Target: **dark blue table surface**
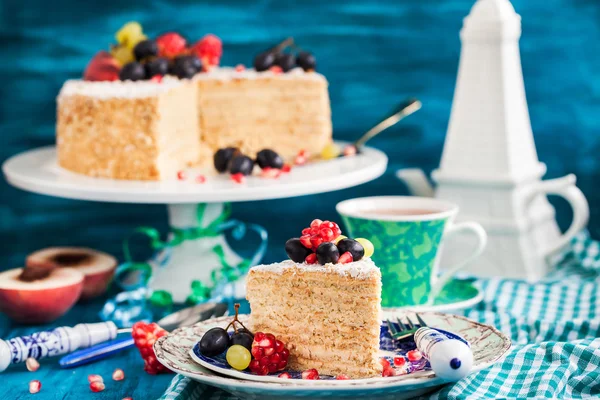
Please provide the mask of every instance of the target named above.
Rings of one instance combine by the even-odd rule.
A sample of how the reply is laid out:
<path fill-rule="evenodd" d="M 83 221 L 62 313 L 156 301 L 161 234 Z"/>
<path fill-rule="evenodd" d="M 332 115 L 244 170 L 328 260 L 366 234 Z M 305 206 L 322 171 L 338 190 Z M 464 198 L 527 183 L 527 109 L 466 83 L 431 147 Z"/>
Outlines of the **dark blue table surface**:
<path fill-rule="evenodd" d="M 288 199 L 234 204 L 234 217 L 266 226 L 271 235 L 266 261 L 277 261 L 284 257 L 283 243 L 314 217 L 337 219 L 334 208 L 337 201 L 356 196 L 406 193 L 406 189 L 393 177 L 397 168 L 417 166 L 429 171 L 438 165 L 450 110 L 460 47 L 458 32 L 473 0 L 458 0 L 306 1 L 299 2 L 236 0 L 208 1 L 122 1 L 82 2 L 76 1 L 6 0 L 0 4 L 0 46 L 4 60 L 0 65 L 0 161 L 24 150 L 54 143 L 55 97 L 65 79 L 79 77 L 90 56 L 113 41 L 113 34 L 126 20 L 139 20 L 151 36 L 169 30 L 180 31 L 194 40 L 211 31 L 224 39 L 224 65 L 250 64 L 254 54 L 291 35 L 299 45 L 317 54 L 319 69 L 329 78 L 335 138 L 349 140 L 359 136 L 400 100 L 413 95 L 423 100 L 423 109 L 371 143 L 385 151 L 391 159 L 385 176 L 359 187 L 331 193 Z M 540 159 L 548 164 L 548 178 L 574 172 L 592 207 L 591 230 L 596 235 L 600 228 L 599 150 L 600 68 L 600 3 L 594 0 L 514 0 L 515 9 L 523 16 L 522 61 L 531 117 Z M 166 232 L 166 212 L 164 206 L 97 203 L 52 198 L 16 190 L 0 179 L 0 270 L 22 266 L 25 254 L 42 247 L 56 245 L 85 245 L 105 250 L 121 258 L 121 239 L 139 225 L 153 225 Z M 101 366 L 107 370 L 126 364 L 128 378 L 117 391 L 104 392 L 107 399 L 144 392 L 140 398 L 152 398 L 166 386 L 167 378 L 149 379 L 135 367 L 139 362 L 131 352 Z M 87 392 L 80 378 L 97 367 L 60 373 L 49 363 L 40 373 L 55 384 L 39 398 L 76 398 Z M 0 375 L 0 397 L 19 396 L 31 374 L 14 371 Z M 80 305 L 57 323 L 88 322 L 95 314 Z M 27 331 L 1 319 L 0 337 L 7 337 Z M 561 226 L 569 222 L 570 212 L 565 204 L 557 202 Z"/>

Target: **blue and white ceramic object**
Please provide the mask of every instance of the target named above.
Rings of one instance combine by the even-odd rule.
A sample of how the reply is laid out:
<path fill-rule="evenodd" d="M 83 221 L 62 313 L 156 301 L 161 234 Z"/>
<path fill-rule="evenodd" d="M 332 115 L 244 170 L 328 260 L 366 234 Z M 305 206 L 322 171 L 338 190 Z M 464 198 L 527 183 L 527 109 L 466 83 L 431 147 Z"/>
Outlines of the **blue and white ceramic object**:
<path fill-rule="evenodd" d="M 202 383 L 220 388 L 244 399 L 333 398 L 363 397 L 370 398 L 377 396 L 378 400 L 389 398 L 397 400 L 411 398 L 431 391 L 447 382 L 427 369 L 400 376 L 350 380 L 322 380 L 280 379 L 274 382 L 260 382 L 223 375 L 207 369 L 194 361 L 189 354 L 204 333 L 215 326 L 225 327 L 233 317 L 223 317 L 202 322 L 192 327 L 181 328 L 158 340 L 153 347 L 159 361 L 169 369 Z M 430 312 L 422 312 L 421 316 L 431 326 L 454 332 L 468 341 L 473 351 L 473 372 L 490 366 L 504 356 L 510 348 L 511 343 L 509 339 L 495 328 L 472 321 L 460 316 Z M 384 318 L 392 318 L 409 316 L 412 320 L 415 316 L 410 310 L 390 315 L 385 313 Z M 247 316 L 240 316 L 241 321 L 245 323 Z"/>

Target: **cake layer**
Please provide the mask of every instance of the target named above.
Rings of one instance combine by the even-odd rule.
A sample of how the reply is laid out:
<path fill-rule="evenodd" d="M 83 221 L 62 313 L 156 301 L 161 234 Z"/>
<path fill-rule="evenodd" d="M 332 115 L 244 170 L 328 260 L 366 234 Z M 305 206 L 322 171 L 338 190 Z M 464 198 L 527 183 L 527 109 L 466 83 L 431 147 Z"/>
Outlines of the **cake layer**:
<path fill-rule="evenodd" d="M 91 176 L 135 180 L 157 180 L 166 178 L 192 163 L 197 161 L 200 144 L 197 122 L 198 114 L 193 85 L 167 80 L 164 85 L 150 82 L 92 82 L 72 81 L 66 83 L 58 98 L 57 123 L 57 144 L 59 165 L 69 170 Z"/>
<path fill-rule="evenodd" d="M 290 351 L 290 366 L 295 369 L 317 368 L 320 373 L 330 375 L 345 374 L 351 377 L 378 376 L 381 372 L 381 366 L 378 360 L 381 310 L 380 305 L 381 282 L 379 269 L 368 258 L 354 263 L 318 265 L 298 264 L 291 261 L 254 267 L 250 271 L 247 283 L 247 296 L 252 310 L 250 321 L 253 330 L 273 333 L 285 343 Z"/>

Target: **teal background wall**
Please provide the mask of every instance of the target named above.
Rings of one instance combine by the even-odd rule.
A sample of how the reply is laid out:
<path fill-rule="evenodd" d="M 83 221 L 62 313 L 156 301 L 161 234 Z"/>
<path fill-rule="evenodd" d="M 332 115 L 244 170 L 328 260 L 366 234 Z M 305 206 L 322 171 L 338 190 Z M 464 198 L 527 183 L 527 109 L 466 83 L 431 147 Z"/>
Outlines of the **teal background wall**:
<path fill-rule="evenodd" d="M 393 177 L 395 169 L 417 165 L 429 171 L 438 164 L 448 121 L 460 47 L 458 31 L 474 0 L 298 1 L 239 0 L 205 1 L 127 1 L 105 0 L 98 2 L 25 0 L 0 2 L 0 81 L 0 161 L 24 150 L 54 143 L 55 97 L 65 79 L 79 77 L 88 60 L 97 50 L 107 48 L 116 30 L 127 20 L 138 20 L 151 35 L 174 29 L 194 40 L 211 31 L 224 39 L 224 64 L 250 63 L 256 53 L 291 35 L 299 45 L 316 53 L 320 70 L 329 78 L 335 138 L 350 140 L 357 137 L 397 102 L 410 95 L 423 100 L 423 110 L 371 142 L 390 156 L 390 167 L 382 179 L 354 188 L 333 193 L 282 200 L 234 204 L 236 218 L 264 225 L 272 233 L 267 261 L 284 258 L 283 243 L 315 217 L 339 220 L 333 206 L 341 199 L 366 195 L 407 193 L 405 188 Z M 531 116 L 540 159 L 548 164 L 548 178 L 575 172 L 592 206 L 591 230 L 596 235 L 600 228 L 599 154 L 600 150 L 600 2 L 593 0 L 516 0 L 512 3 L 523 18 L 522 59 Z M 138 225 L 153 225 L 166 232 L 166 209 L 157 205 L 130 205 L 84 202 L 52 198 L 16 190 L 0 178 L 0 269 L 21 266 L 27 253 L 48 245 L 84 245 L 102 249 L 121 257 L 121 239 Z M 561 225 L 569 222 L 569 208 L 558 202 Z"/>

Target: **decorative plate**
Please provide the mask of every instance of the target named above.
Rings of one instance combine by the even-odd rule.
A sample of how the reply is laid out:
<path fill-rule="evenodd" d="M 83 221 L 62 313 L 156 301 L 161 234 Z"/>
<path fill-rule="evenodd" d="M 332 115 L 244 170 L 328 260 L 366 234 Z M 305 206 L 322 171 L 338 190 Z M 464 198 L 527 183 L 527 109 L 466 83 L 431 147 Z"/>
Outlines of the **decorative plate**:
<path fill-rule="evenodd" d="M 351 380 L 313 380 L 283 379 L 273 382 L 259 382 L 222 375 L 209 370 L 196 363 L 189 354 L 206 330 L 218 326 L 225 327 L 233 317 L 222 317 L 199 323 L 192 327 L 179 328 L 156 342 L 154 348 L 158 360 L 169 369 L 202 383 L 220 388 L 244 399 L 307 398 L 318 398 L 370 396 L 376 396 L 380 399 L 387 397 L 399 400 L 424 394 L 446 383 L 430 370 L 423 370 L 400 376 Z M 475 322 L 460 316 L 430 312 L 419 313 L 429 325 L 457 333 L 470 342 L 474 357 L 473 372 L 487 367 L 505 356 L 511 345 L 510 339 L 493 327 Z M 414 313 L 409 311 L 401 311 L 395 315 L 415 318 Z"/>

